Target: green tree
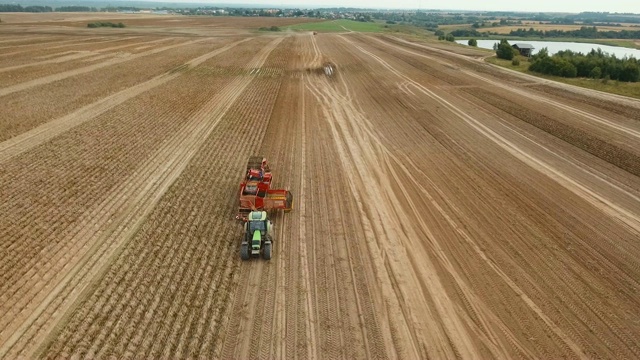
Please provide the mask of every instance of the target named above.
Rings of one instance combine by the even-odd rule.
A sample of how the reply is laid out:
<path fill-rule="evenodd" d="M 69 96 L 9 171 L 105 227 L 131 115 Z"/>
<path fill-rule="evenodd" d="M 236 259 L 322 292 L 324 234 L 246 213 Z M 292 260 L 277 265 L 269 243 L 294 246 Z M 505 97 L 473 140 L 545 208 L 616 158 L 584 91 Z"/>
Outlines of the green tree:
<path fill-rule="evenodd" d="M 602 71 L 600 67 L 596 66 L 590 71 L 589 76 L 590 78 L 597 79 L 601 78 L 602 74 Z"/>
<path fill-rule="evenodd" d="M 471 46 L 477 47 L 478 45 L 477 40 L 475 39 L 471 39 L 468 41 L 468 45 Z"/>
<path fill-rule="evenodd" d="M 455 41 L 455 37 L 451 34 L 447 34 L 445 38 L 446 41 L 454 42 Z"/>
<path fill-rule="evenodd" d="M 511 46 L 506 39 L 502 39 L 499 44 L 496 51 L 496 54 L 498 58 L 509 60 L 512 60 L 516 54 L 516 50 L 511 47 Z"/>
<path fill-rule="evenodd" d="M 623 65 L 622 71 L 620 73 L 619 80 L 629 82 L 636 82 L 640 80 L 640 69 L 638 64 L 628 61 Z"/>

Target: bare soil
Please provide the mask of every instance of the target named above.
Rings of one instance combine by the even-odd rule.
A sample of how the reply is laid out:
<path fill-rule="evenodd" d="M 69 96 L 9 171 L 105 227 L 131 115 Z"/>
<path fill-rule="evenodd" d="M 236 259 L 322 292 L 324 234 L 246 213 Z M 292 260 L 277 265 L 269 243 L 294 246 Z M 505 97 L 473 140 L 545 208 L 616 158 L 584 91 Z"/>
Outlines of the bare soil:
<path fill-rule="evenodd" d="M 72 24 L 87 21 L 83 14 L 23 15 L 2 16 L 0 56 L 0 268 L 0 358 L 356 358 L 639 358 L 640 329 L 640 102 L 510 73 L 478 61 L 483 53 L 382 35 L 289 33 L 257 34 L 246 29 L 280 23 L 273 19 L 177 18 L 195 23 L 167 25 L 172 18 L 134 17 L 147 30 L 105 35 L 103 30 L 75 29 Z M 274 186 L 291 189 L 295 197 L 293 212 L 271 214 L 275 226 L 273 259 L 241 262 L 239 253 L 242 225 L 235 220 L 237 187 L 249 155 L 266 155 L 274 174 Z M 330 77 L 321 69 L 326 63 L 334 67 Z M 29 32 L 19 32 L 28 21 Z"/>

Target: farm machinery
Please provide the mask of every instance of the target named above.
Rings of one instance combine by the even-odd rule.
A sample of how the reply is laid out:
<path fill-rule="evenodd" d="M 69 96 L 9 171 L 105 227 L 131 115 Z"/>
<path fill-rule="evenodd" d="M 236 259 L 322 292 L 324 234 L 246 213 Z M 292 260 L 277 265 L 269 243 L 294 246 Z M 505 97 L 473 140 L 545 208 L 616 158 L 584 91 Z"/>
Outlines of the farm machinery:
<path fill-rule="evenodd" d="M 272 224 L 267 215 L 267 211 L 253 211 L 248 214 L 247 219 L 244 225 L 244 237 L 242 241 L 240 254 L 242 260 L 248 260 L 252 257 L 258 257 L 261 255 L 266 260 L 271 260 L 272 238 Z"/>
<path fill-rule="evenodd" d="M 247 164 L 246 173 L 239 190 L 239 209 L 236 218 L 245 222 L 244 226 L 245 232 L 241 247 L 241 259 L 246 260 L 253 256 L 261 256 L 268 260 L 271 256 L 271 247 L 272 241 L 271 222 L 268 217 L 268 211 L 282 209 L 286 212 L 291 211 L 293 207 L 293 196 L 289 190 L 283 189 L 271 189 L 272 175 L 270 168 L 265 158 L 261 156 L 251 156 Z"/>

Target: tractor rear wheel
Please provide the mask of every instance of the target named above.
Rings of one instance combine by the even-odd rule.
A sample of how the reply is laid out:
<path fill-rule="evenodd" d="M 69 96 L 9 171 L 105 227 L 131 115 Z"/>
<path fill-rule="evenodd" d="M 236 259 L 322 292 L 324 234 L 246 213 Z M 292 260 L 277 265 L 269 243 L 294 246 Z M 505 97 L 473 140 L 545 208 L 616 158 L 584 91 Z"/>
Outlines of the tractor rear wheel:
<path fill-rule="evenodd" d="M 248 244 L 242 244 L 241 247 L 240 251 L 240 255 L 242 260 L 249 260 L 250 258 L 249 249 Z"/>
<path fill-rule="evenodd" d="M 271 259 L 271 255 L 272 245 L 270 242 L 264 244 L 263 253 L 263 257 L 265 260 L 269 260 Z"/>

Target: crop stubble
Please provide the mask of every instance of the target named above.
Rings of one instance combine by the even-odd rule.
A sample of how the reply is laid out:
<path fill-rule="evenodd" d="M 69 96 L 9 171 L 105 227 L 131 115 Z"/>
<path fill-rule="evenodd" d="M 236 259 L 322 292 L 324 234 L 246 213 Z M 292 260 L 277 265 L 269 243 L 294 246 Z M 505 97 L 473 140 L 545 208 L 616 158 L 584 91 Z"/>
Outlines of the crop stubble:
<path fill-rule="evenodd" d="M 105 82 L 99 67 L 33 82 L 3 97 L 19 103 L 57 83 L 63 91 L 31 102 L 49 111 L 0 140 L 0 175 L 2 268 L 0 310 L 11 315 L 0 324 L 0 356 L 181 357 L 379 358 L 448 357 L 537 358 L 578 357 L 631 358 L 640 356 L 638 307 L 640 182 L 632 167 L 637 157 L 638 106 L 630 103 L 614 110 L 609 99 L 554 91 L 490 69 L 477 61 L 387 36 L 289 34 L 215 41 L 220 53 L 200 43 L 165 51 L 176 55 L 160 70 L 149 73 L 143 63 L 163 58 L 148 48 L 138 49 L 146 58 L 123 62 L 120 87 L 65 107 L 51 106 L 48 99 L 77 97 L 65 88 L 89 79 Z M 233 220 L 237 182 L 249 154 L 265 154 L 273 166 L 276 186 L 290 188 L 296 197 L 294 212 L 274 215 L 276 234 L 272 261 L 239 262 L 240 228 Z M 13 136 L 32 133 L 52 120 L 63 124 L 52 137 L 35 137 L 27 148 L 1 157 Z M 329 79 L 316 69 L 327 60 L 336 65 L 337 74 Z M 82 60 L 48 52 L 36 62 Z M 101 109 L 95 116 L 83 112 L 64 118 L 84 105 Z M 626 151 L 627 162 L 620 162 L 612 146 Z M 150 49 L 160 49 L 180 41 L 159 41 Z M 119 100 L 108 106 L 100 102 L 111 93 Z M 567 136 L 565 129 L 578 129 L 583 136 Z M 131 88 L 149 81 L 150 87 Z M 137 74 L 125 81 L 126 72 Z"/>

